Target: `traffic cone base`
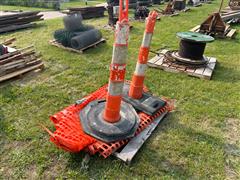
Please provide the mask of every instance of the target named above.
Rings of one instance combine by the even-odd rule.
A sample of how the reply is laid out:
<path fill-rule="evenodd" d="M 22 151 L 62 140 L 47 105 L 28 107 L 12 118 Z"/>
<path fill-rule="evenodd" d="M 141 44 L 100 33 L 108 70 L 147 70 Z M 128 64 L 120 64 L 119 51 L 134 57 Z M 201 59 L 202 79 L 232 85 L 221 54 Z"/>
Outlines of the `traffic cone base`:
<path fill-rule="evenodd" d="M 107 122 L 103 115 L 106 102 L 105 100 L 95 100 L 90 103 L 81 111 L 80 112 L 80 118 L 81 122 L 84 132 L 91 136 L 104 142 L 110 142 L 117 141 L 133 137 L 138 127 L 139 123 L 139 119 L 138 115 L 133 107 L 129 104 L 125 102 L 121 103 L 119 120 L 115 123 L 111 122 Z"/>

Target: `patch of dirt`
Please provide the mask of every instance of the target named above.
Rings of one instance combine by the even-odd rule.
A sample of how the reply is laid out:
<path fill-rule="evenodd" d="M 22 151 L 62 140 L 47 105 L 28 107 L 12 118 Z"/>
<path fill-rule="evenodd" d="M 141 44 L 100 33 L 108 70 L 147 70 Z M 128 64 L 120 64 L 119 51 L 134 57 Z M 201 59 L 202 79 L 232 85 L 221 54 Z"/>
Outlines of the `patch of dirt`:
<path fill-rule="evenodd" d="M 53 160 L 49 165 L 48 167 L 44 172 L 42 176 L 42 179 L 56 179 L 59 175 L 59 173 L 60 175 L 62 171 L 63 172 L 66 167 L 67 162 L 62 161 L 65 159 L 61 158 L 61 160 L 57 159 L 57 157 L 51 157 L 52 161 Z"/>
<path fill-rule="evenodd" d="M 238 119 L 237 119 L 230 118 L 225 121 L 226 125 L 224 133 L 225 143 L 225 151 L 226 155 L 225 160 L 225 167 L 226 179 L 232 180 L 235 179 L 240 179 L 240 175 L 238 170 L 236 169 L 236 165 L 239 164 L 240 164 L 240 120 Z"/>
<path fill-rule="evenodd" d="M 38 175 L 37 172 L 37 168 L 35 164 L 31 164 L 26 170 L 25 176 L 26 174 L 26 179 L 32 180 L 37 179 Z"/>

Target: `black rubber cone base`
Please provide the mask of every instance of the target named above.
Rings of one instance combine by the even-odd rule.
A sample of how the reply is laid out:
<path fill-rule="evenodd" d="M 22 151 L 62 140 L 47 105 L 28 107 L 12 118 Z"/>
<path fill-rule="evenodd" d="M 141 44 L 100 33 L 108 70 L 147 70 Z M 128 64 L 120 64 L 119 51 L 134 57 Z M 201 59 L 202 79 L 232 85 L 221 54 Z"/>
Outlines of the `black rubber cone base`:
<path fill-rule="evenodd" d="M 166 102 L 162 100 L 158 97 L 154 96 L 153 95 L 149 93 L 143 92 L 143 94 L 142 98 L 138 99 L 134 99 L 128 96 L 129 88 L 130 84 L 125 83 L 124 85 L 123 96 L 123 100 L 128 103 L 132 105 L 136 110 L 141 111 L 147 114 L 152 116 L 153 115 L 160 109 L 166 105 Z"/>
<path fill-rule="evenodd" d="M 112 142 L 121 140 L 133 137 L 138 127 L 139 123 L 139 119 L 138 115 L 132 105 L 122 101 L 121 105 L 121 109 L 120 113 L 121 117 L 120 121 L 119 121 L 115 123 L 110 123 L 104 120 L 103 117 L 103 113 L 105 108 L 105 104 L 106 104 L 105 100 L 97 100 L 88 104 L 84 109 L 80 111 L 80 116 L 81 124 L 84 130 L 84 132 L 96 138 L 105 142 Z"/>

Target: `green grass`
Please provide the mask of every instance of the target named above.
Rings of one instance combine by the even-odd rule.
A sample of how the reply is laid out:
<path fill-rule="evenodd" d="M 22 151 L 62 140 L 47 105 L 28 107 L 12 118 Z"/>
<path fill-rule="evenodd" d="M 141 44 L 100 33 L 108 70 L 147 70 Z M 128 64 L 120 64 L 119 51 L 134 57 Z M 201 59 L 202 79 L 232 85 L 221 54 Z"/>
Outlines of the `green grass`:
<path fill-rule="evenodd" d="M 132 165 L 128 166 L 112 157 L 105 159 L 96 155 L 91 158 L 87 169 L 80 166 L 85 153 L 71 154 L 56 148 L 49 140 L 49 136 L 37 125 L 41 123 L 54 130 L 53 124 L 49 121 L 49 116 L 61 110 L 72 103 L 97 89 L 108 82 L 108 69 L 111 58 L 113 39 L 113 32 L 102 30 L 104 37 L 108 39 L 106 44 L 101 44 L 98 48 L 92 49 L 81 55 L 68 52 L 51 46 L 47 43 L 52 37 L 53 31 L 63 27 L 62 19 L 43 21 L 38 28 L 25 30 L 2 35 L 0 40 L 16 36 L 18 48 L 31 44 L 35 45 L 37 51 L 41 52 L 46 66 L 46 70 L 36 76 L 30 75 L 26 76 L 22 79 L 1 84 L 0 92 L 0 179 L 26 179 L 51 179 L 55 178 L 62 179 L 68 178 L 73 179 L 181 179 L 239 179 L 240 165 L 239 152 L 240 146 L 239 142 L 240 96 L 239 92 L 240 86 L 240 38 L 238 34 L 235 40 L 218 40 L 208 45 L 205 54 L 217 58 L 218 63 L 211 81 L 189 77 L 183 74 L 175 74 L 153 69 L 148 69 L 145 83 L 156 95 L 169 97 L 177 100 L 177 108 L 160 125 L 151 137 L 145 144 L 135 158 Z M 152 50 L 166 46 L 177 49 L 179 40 L 175 37 L 178 31 L 186 31 L 200 23 L 206 18 L 208 14 L 218 9 L 219 2 L 215 1 L 211 5 L 207 4 L 175 17 L 163 17 L 161 21 L 157 22 L 152 43 Z M 127 79 L 130 79 L 135 66 L 144 28 L 144 23 L 133 22 L 134 29 L 130 32 L 129 51 L 129 58 L 127 66 Z M 101 27 L 107 23 L 107 18 L 86 21 L 86 23 Z M 225 147 L 232 147 L 229 152 Z M 240 30 L 239 26 L 233 27 Z"/>
<path fill-rule="evenodd" d="M 52 10 L 50 9 L 44 8 L 32 7 L 18 6 L 5 5 L 1 5 L 0 3 L 0 11 L 12 11 L 16 10 L 29 11 L 29 10 L 36 11 L 43 11 Z"/>
<path fill-rule="evenodd" d="M 88 4 L 86 6 L 85 1 L 81 0 L 75 0 L 73 1 L 72 1 L 64 3 L 61 4 L 61 9 L 63 10 L 73 7 L 79 7 L 94 6 L 98 4 L 104 3 L 106 1 L 102 0 L 90 0 L 86 3 Z M 0 3 L 0 11 L 7 11 L 20 10 L 27 11 L 31 10 L 40 11 L 49 11 L 54 9 L 48 8 L 44 8 L 32 7 L 18 6 L 2 5 Z"/>
<path fill-rule="evenodd" d="M 67 9 L 71 7 L 79 7 L 92 6 L 106 2 L 103 0 L 91 0 L 87 1 L 87 5 L 86 6 L 85 1 L 81 0 L 82 1 L 76 0 L 74 1 L 69 2 L 63 3 L 62 2 L 61 9 Z"/>

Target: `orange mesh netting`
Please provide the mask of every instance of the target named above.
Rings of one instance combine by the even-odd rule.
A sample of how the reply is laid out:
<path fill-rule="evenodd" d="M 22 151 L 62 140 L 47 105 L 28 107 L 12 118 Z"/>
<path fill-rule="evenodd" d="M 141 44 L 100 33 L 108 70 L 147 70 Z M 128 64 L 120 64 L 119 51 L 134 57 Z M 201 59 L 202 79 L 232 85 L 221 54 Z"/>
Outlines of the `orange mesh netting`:
<path fill-rule="evenodd" d="M 129 139 L 119 141 L 111 143 L 105 143 L 94 138 L 88 135 L 84 132 L 80 123 L 79 113 L 81 109 L 83 109 L 86 105 L 92 101 L 99 99 L 105 99 L 107 92 L 107 84 L 93 93 L 86 97 L 84 99 L 81 104 L 70 105 L 70 106 L 50 117 L 51 120 L 54 124 L 56 129 L 54 133 L 45 128 L 44 128 L 49 134 L 51 136 L 50 139 L 56 146 L 67 151 L 72 152 L 78 152 L 84 149 L 86 151 L 91 154 L 94 154 L 98 152 L 104 157 L 106 158 L 129 141 Z M 154 116 L 150 116 L 142 112 L 138 113 L 140 118 L 140 122 L 139 126 L 135 135 L 138 134 L 150 124 L 151 124 L 156 117 L 160 116 L 164 112 L 170 111 L 174 108 L 172 101 L 165 99 L 167 103 L 166 106 L 159 110 Z M 147 90 L 145 87 L 144 89 L 145 93 Z"/>

